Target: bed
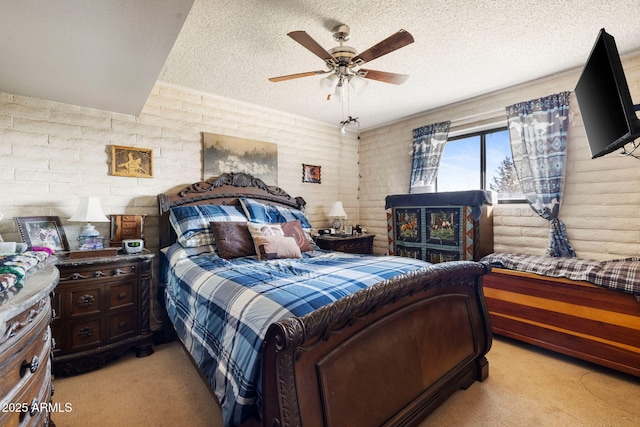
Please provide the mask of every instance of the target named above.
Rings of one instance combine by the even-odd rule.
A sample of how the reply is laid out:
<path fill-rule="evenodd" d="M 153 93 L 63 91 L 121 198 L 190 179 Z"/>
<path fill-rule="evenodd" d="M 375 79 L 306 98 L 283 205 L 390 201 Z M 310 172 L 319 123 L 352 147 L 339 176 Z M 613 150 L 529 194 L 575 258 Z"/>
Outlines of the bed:
<path fill-rule="evenodd" d="M 491 319 L 493 333 L 515 339 L 636 376 L 640 376 L 640 259 L 634 258 L 605 262 L 575 258 L 552 258 L 540 256 L 504 253 L 495 253 L 482 259 L 492 265 L 491 272 L 483 277 L 483 287 Z"/>
<path fill-rule="evenodd" d="M 209 182 L 189 184 L 175 193 L 158 195 L 160 212 L 161 276 L 159 295 L 169 322 L 221 405 L 225 425 L 260 425 L 265 426 L 416 425 L 454 392 L 488 377 L 487 353 L 493 340 L 480 280 L 489 268 L 484 264 L 465 260 L 434 265 L 407 258 L 348 254 L 318 250 L 308 239 L 309 225 L 303 211 L 306 202 L 245 173 L 229 173 Z M 294 239 L 300 248 L 300 257 L 283 256 L 259 235 L 273 225 L 285 227 L 293 221 L 295 232 L 277 241 Z M 199 226 L 204 234 L 210 226 L 215 236 L 200 237 L 200 243 L 189 247 L 185 217 L 195 218 L 210 210 L 224 210 L 219 219 L 204 218 Z M 261 245 L 254 245 L 255 255 L 229 253 L 228 243 L 246 240 L 242 221 Z M 228 227 L 234 229 L 227 235 L 219 231 Z M 312 250 L 301 250 L 308 243 Z"/>

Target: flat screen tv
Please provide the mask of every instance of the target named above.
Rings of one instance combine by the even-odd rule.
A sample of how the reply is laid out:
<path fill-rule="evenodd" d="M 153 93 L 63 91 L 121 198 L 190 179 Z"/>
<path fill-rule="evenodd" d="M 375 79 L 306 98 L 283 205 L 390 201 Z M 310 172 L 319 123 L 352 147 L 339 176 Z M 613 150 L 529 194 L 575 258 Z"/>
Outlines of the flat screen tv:
<path fill-rule="evenodd" d="M 575 92 L 585 127 L 592 158 L 596 158 L 609 153 L 640 137 L 640 120 L 636 115 L 623 68 L 614 38 L 602 28 L 599 33 L 586 64 L 578 81 Z"/>

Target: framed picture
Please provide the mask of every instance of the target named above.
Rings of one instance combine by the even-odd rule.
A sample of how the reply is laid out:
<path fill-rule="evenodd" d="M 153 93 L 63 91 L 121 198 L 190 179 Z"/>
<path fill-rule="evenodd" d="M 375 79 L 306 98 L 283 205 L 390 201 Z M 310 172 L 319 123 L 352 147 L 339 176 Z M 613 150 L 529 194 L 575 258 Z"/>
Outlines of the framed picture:
<path fill-rule="evenodd" d="M 38 216 L 34 217 L 16 217 L 15 219 L 22 239 L 29 247 L 38 246 L 51 248 L 54 252 L 69 251 L 69 245 L 63 228 L 61 225 L 59 217 L 55 216 Z"/>
<path fill-rule="evenodd" d="M 203 132 L 202 136 L 203 150 L 203 180 L 219 176 L 224 173 L 233 172 L 244 172 L 262 180 L 268 185 L 277 185 L 277 167 L 278 161 L 277 144 L 266 142 Z"/>
<path fill-rule="evenodd" d="M 152 150 L 143 148 L 128 147 L 111 145 L 111 175 L 117 176 L 136 177 L 149 178 L 153 177 L 152 156 Z"/>
<path fill-rule="evenodd" d="M 314 183 L 321 184 L 321 166 L 310 165 L 306 164 L 302 164 L 302 183 Z"/>

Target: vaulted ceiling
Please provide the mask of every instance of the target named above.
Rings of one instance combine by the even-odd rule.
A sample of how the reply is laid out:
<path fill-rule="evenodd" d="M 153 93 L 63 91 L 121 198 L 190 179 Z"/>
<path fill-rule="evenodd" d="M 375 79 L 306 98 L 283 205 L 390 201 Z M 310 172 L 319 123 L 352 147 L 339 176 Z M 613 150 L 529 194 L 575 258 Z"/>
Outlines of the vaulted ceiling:
<path fill-rule="evenodd" d="M 564 71 L 583 67 L 600 27 L 614 35 L 621 55 L 640 50 L 640 7 L 637 0 L 606 0 L 598 2 L 571 0 L 556 2 L 508 0 L 372 0 L 368 1 L 332 0 L 121 0 L 117 1 L 91 0 L 0 0 L 0 91 L 37 97 L 130 114 L 138 114 L 156 80 L 337 125 L 347 115 L 358 116 L 363 129 L 372 128 L 421 112 Z M 267 78 L 325 68 L 321 59 L 286 35 L 292 31 L 303 30 L 326 50 L 337 45 L 331 30 L 338 24 L 348 24 L 352 33 L 347 44 L 362 52 L 401 29 L 411 32 L 416 42 L 365 64 L 365 68 L 410 75 L 402 86 L 371 80 L 363 93 L 342 103 L 327 101 L 327 91 L 320 88 L 321 75 L 273 83 Z"/>

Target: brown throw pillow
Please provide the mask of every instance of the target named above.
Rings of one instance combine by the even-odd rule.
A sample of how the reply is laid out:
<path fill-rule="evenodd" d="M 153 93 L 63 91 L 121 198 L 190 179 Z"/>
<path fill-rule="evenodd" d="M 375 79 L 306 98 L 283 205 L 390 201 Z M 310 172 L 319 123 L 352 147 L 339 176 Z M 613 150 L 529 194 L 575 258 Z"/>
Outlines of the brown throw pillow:
<path fill-rule="evenodd" d="M 299 220 L 291 221 L 280 224 L 283 231 L 286 236 L 290 236 L 295 238 L 297 244 L 302 252 L 315 250 L 311 245 L 307 239 L 306 234 L 302 228 L 300 219 Z"/>
<path fill-rule="evenodd" d="M 219 256 L 225 259 L 229 259 L 246 256 L 256 255 L 254 243 L 246 223 L 244 222 L 211 222 L 210 224 Z"/>

